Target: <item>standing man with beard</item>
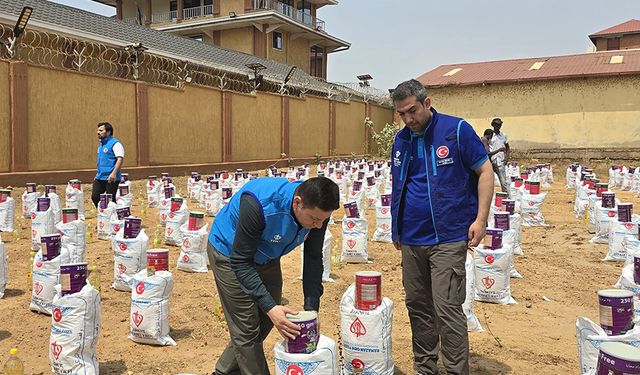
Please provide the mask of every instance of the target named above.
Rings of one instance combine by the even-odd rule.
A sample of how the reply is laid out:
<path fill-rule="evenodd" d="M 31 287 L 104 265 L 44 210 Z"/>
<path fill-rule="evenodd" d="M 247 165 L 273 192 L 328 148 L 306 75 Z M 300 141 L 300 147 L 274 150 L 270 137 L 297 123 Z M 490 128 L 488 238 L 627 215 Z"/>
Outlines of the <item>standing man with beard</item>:
<path fill-rule="evenodd" d="M 406 295 L 405 302 L 411 323 L 415 370 L 419 375 L 438 375 L 437 365 L 439 346 L 442 352 L 447 375 L 469 375 L 469 349 L 466 318 L 462 308 L 466 292 L 466 277 L 465 264 L 468 246 L 477 246 L 484 236 L 491 198 L 493 194 L 493 171 L 483 144 L 471 126 L 463 119 L 439 113 L 433 108 L 425 88 L 419 81 L 412 79 L 397 86 L 392 95 L 395 108 L 406 126 L 396 135 L 392 151 L 392 238 L 395 248 L 402 251 L 402 275 Z"/>
<path fill-rule="evenodd" d="M 112 199 L 115 203 L 116 195 L 121 176 L 120 171 L 123 163 L 124 155 L 124 148 L 121 142 L 117 139 L 113 137 L 113 128 L 111 124 L 107 122 L 100 122 L 97 127 L 97 135 L 100 142 L 97 151 L 97 172 L 93 183 L 92 192 L 92 201 L 97 208 L 100 198 L 100 194 L 107 193 L 112 194 Z"/>

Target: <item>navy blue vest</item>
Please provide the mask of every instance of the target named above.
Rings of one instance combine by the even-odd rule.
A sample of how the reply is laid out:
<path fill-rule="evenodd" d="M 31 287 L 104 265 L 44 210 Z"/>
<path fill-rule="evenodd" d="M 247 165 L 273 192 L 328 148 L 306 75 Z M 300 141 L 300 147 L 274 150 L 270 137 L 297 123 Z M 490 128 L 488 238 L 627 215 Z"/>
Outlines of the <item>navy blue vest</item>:
<path fill-rule="evenodd" d="M 256 264 L 265 264 L 277 259 L 290 252 L 298 246 L 303 243 L 310 230 L 299 226 L 291 212 L 292 203 L 296 189 L 302 181 L 290 182 L 285 178 L 260 178 L 248 182 L 232 197 L 228 204 L 223 207 L 215 218 L 209 236 L 209 243 L 223 255 L 230 256 L 233 245 L 239 212 L 240 199 L 243 194 L 251 194 L 261 206 L 265 227 L 254 260 Z"/>
<path fill-rule="evenodd" d="M 424 138 L 425 158 L 427 173 L 427 190 L 434 228 L 436 243 L 446 243 L 466 239 L 469 227 L 475 219 L 478 211 L 478 177 L 473 170 L 487 160 L 486 153 L 482 147 L 484 157 L 477 161 L 475 165 L 465 165 L 461 153 L 461 147 L 481 147 L 476 144 L 460 146 L 460 128 L 477 138 L 470 125 L 460 118 L 438 113 L 431 107 L 433 115 L 431 126 L 425 131 Z M 411 132 L 406 126 L 396 136 L 392 150 L 391 160 L 392 188 L 392 240 L 399 241 L 398 220 L 401 199 L 403 199 L 410 157 L 412 153 Z M 405 202 L 405 205 L 414 205 L 419 206 L 427 202 Z"/>
<path fill-rule="evenodd" d="M 113 170 L 115 166 L 117 159 L 113 150 L 114 145 L 120 141 L 112 136 L 108 136 L 107 138 L 100 140 L 100 144 L 97 151 L 97 169 L 96 180 L 104 180 L 106 181 Z M 116 181 L 120 182 L 120 176 L 121 174 L 119 170 L 116 177 Z"/>

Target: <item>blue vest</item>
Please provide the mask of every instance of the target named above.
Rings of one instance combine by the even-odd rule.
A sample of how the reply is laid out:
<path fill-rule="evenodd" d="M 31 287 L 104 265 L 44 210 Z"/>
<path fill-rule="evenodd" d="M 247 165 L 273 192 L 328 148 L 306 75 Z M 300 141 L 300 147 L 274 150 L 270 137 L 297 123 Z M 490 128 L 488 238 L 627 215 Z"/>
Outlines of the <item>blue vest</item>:
<path fill-rule="evenodd" d="M 291 212 L 292 204 L 295 191 L 301 182 L 290 182 L 285 178 L 260 178 L 248 182 L 232 197 L 228 204 L 223 207 L 215 218 L 209 236 L 209 243 L 223 255 L 230 256 L 233 245 L 239 213 L 240 199 L 243 194 L 249 194 L 254 197 L 261 206 L 265 227 L 254 258 L 255 264 L 265 264 L 284 256 L 303 243 L 310 230 L 299 226 Z"/>
<path fill-rule="evenodd" d="M 113 170 L 116 164 L 117 159 L 113 150 L 114 145 L 120 141 L 112 136 L 110 136 L 105 139 L 101 139 L 98 147 L 97 154 L 97 173 L 95 179 L 98 180 L 102 180 L 106 181 Z M 119 182 L 121 174 L 119 170 L 116 177 L 116 181 Z"/>
<path fill-rule="evenodd" d="M 478 176 L 473 171 L 487 160 L 486 152 L 479 139 L 469 124 L 459 118 L 438 113 L 431 107 L 433 116 L 430 125 L 426 130 L 424 136 L 424 160 L 427 173 L 427 182 L 425 188 L 429 197 L 429 202 L 404 202 L 405 206 L 410 205 L 417 207 L 428 204 L 431 212 L 436 244 L 459 241 L 467 239 L 469 227 L 475 219 L 478 211 Z M 400 200 L 406 198 L 404 193 L 409 163 L 412 153 L 411 130 L 405 126 L 396 136 L 392 150 L 392 202 L 391 206 L 392 218 L 392 240 L 399 241 L 398 220 L 400 213 Z M 460 142 L 462 132 L 468 140 Z"/>

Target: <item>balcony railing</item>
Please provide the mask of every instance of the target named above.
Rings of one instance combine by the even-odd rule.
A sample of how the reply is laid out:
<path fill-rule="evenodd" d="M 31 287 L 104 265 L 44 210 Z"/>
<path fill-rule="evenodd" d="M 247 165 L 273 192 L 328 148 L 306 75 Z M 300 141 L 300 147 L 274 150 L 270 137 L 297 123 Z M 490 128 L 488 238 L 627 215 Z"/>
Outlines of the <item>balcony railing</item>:
<path fill-rule="evenodd" d="M 156 13 L 152 14 L 152 23 L 164 23 L 175 22 L 177 19 L 177 11 L 166 11 L 168 12 Z"/>
<path fill-rule="evenodd" d="M 197 17 L 209 16 L 213 15 L 213 5 L 207 5 L 203 6 L 190 8 L 187 8 L 183 10 L 183 18 L 186 19 L 199 18 Z"/>
<path fill-rule="evenodd" d="M 293 7 L 276 0 L 253 0 L 253 10 L 272 10 L 288 17 L 296 21 L 304 24 L 316 30 L 325 32 L 325 21 L 306 13 L 302 10 L 297 10 Z"/>
<path fill-rule="evenodd" d="M 288 5 L 276 0 L 252 0 L 252 11 L 269 10 L 274 11 L 318 31 L 325 32 L 325 21 L 311 15 L 302 10 L 297 10 L 292 6 Z M 214 15 L 214 5 L 206 5 L 204 6 L 188 8 L 183 9 L 182 18 L 186 20 L 191 19 L 196 19 L 202 17 L 209 17 Z M 178 15 L 177 11 L 168 11 L 166 12 L 156 13 L 152 14 L 151 19 L 152 23 L 156 24 L 161 23 L 172 23 L 177 21 Z M 124 19 L 125 22 L 144 25 L 146 19 L 143 15 L 140 21 L 137 17 Z"/>
<path fill-rule="evenodd" d="M 322 20 L 310 15 L 306 13 L 305 14 L 303 10 L 298 10 L 297 16 L 297 20 L 311 27 L 316 30 L 324 32 L 325 30 L 325 21 Z"/>

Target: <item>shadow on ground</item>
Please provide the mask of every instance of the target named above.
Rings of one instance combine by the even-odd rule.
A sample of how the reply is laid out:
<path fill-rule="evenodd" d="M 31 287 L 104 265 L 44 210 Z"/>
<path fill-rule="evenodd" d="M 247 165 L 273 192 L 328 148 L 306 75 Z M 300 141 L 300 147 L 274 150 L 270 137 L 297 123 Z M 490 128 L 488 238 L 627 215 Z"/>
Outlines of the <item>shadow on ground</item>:
<path fill-rule="evenodd" d="M 499 361 L 495 360 L 495 358 L 490 357 L 480 354 L 471 353 L 470 363 L 471 361 L 470 369 L 470 373 L 476 375 L 489 375 L 506 374 L 511 372 L 512 368 L 506 364 Z M 445 374 L 444 372 L 441 374 Z"/>
<path fill-rule="evenodd" d="M 178 341 L 191 337 L 193 330 L 189 328 L 182 328 L 178 329 L 171 329 L 169 334 L 171 338 L 172 338 L 176 341 Z"/>
<path fill-rule="evenodd" d="M 4 298 L 8 298 L 21 296 L 25 294 L 25 291 L 21 289 L 15 289 L 11 288 L 5 290 Z"/>
<path fill-rule="evenodd" d="M 99 366 L 100 373 L 118 375 L 127 373 L 127 367 L 124 361 L 120 360 L 115 360 L 111 361 L 101 362 L 100 361 Z"/>
<path fill-rule="evenodd" d="M 0 341 L 1 341 L 8 338 L 12 336 L 12 334 L 8 331 L 0 330 Z"/>

